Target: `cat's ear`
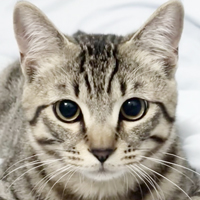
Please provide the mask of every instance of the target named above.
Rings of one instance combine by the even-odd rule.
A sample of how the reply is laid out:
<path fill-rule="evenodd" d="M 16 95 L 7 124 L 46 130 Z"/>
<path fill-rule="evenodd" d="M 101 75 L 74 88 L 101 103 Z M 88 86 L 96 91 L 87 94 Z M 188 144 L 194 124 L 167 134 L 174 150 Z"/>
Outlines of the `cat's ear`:
<path fill-rule="evenodd" d="M 160 58 L 164 58 L 167 63 L 171 65 L 176 65 L 177 59 L 178 46 L 181 36 L 183 27 L 183 23 L 184 13 L 183 7 L 180 1 L 172 0 L 158 8 L 155 12 L 139 30 L 131 36 L 130 35 L 128 39 L 125 43 L 126 46 L 129 46 L 129 48 L 139 48 L 142 52 L 150 55 L 153 59 Z"/>
<path fill-rule="evenodd" d="M 30 63 L 34 63 L 42 57 L 50 57 L 54 54 L 59 53 L 64 46 L 70 45 L 73 43 L 64 36 L 64 35 L 60 33 L 45 15 L 36 7 L 30 3 L 26 2 L 18 2 L 15 7 L 14 12 L 13 19 L 15 36 L 17 41 L 21 57 L 21 63 L 25 62 L 30 64 L 25 64 L 23 71 L 25 74 L 32 75 L 36 69 L 36 65 L 34 64 L 31 65 Z"/>

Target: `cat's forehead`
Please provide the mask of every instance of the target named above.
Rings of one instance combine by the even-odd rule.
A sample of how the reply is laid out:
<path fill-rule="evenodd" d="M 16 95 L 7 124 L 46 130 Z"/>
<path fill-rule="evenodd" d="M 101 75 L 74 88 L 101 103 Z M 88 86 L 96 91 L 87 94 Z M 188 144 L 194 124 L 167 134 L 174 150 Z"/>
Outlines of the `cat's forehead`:
<path fill-rule="evenodd" d="M 86 34 L 82 32 L 79 31 L 73 35 L 74 39 L 82 46 L 91 47 L 95 48 L 94 49 L 93 53 L 92 50 L 90 53 L 98 54 L 103 53 L 105 52 L 103 51 L 107 49 L 105 48 L 110 48 L 117 45 L 121 42 L 123 37 L 112 34 Z"/>
<path fill-rule="evenodd" d="M 93 75 L 99 75 L 95 73 L 97 73 L 101 74 L 101 72 L 106 72 L 111 67 L 112 69 L 112 61 L 117 59 L 117 49 L 122 37 L 121 37 L 114 35 L 93 34 L 86 34 L 81 32 L 77 32 L 74 36 L 74 39 L 77 41 L 81 48 L 81 52 L 80 56 L 82 60 L 81 65 L 85 65 L 85 68 L 88 68 L 93 71 Z"/>
<path fill-rule="evenodd" d="M 154 75 L 154 70 L 148 70 L 148 66 L 143 66 L 142 62 L 135 62 L 135 51 L 129 49 L 128 53 L 125 51 L 120 49 L 120 46 L 124 43 L 125 37 L 109 34 L 110 35 L 98 34 L 86 34 L 81 32 L 77 32 L 77 33 L 73 35 L 74 38 L 80 48 L 78 48 L 78 54 L 73 54 L 79 57 L 77 58 L 79 59 L 70 57 L 70 64 L 66 64 L 64 69 L 68 78 L 71 83 L 67 85 L 75 85 L 75 91 L 79 91 L 79 94 L 83 93 L 87 93 L 87 99 L 97 99 L 104 102 L 108 100 L 114 91 L 115 96 L 124 96 L 127 88 L 127 83 L 129 86 L 129 88 L 134 87 L 135 81 L 137 89 L 139 84 L 141 89 L 143 84 L 141 84 L 146 78 Z M 143 72 L 148 71 L 148 74 Z M 138 49 L 136 47 L 133 48 Z"/>
<path fill-rule="evenodd" d="M 77 75 L 80 82 L 79 84 L 83 84 L 82 81 L 84 81 L 88 89 L 88 93 L 97 94 L 109 92 L 114 75 L 117 73 L 118 69 L 118 45 L 123 38 L 115 35 L 99 35 L 101 34 L 95 35 L 86 34 L 79 32 L 74 35 L 74 38 L 81 47 L 81 51 L 79 55 L 79 68 L 77 72 Z"/>

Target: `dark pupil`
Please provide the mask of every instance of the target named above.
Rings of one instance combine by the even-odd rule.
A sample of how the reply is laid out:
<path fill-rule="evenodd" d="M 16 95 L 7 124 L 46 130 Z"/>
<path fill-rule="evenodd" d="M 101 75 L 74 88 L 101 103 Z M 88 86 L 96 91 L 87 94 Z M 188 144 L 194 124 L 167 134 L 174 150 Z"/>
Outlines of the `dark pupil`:
<path fill-rule="evenodd" d="M 137 116 L 140 112 L 142 108 L 141 101 L 138 99 L 130 99 L 132 100 L 127 100 L 123 105 L 123 109 L 125 114 L 128 116 Z"/>
<path fill-rule="evenodd" d="M 66 118 L 72 118 L 76 113 L 78 108 L 77 104 L 74 103 L 74 102 L 67 100 L 69 101 L 61 101 L 59 105 L 59 110 L 62 115 Z"/>

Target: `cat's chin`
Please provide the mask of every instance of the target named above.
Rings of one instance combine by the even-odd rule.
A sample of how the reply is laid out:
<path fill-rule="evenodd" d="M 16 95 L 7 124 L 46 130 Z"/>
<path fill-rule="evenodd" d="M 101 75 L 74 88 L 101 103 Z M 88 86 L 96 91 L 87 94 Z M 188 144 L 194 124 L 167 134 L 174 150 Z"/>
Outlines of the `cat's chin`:
<path fill-rule="evenodd" d="M 91 180 L 98 181 L 105 181 L 105 182 L 115 179 L 117 179 L 123 176 L 125 172 L 123 171 L 125 170 L 113 171 L 109 170 L 100 168 L 101 169 L 99 169 L 95 171 L 91 170 L 92 171 L 86 170 L 88 171 L 82 171 L 81 173 L 86 177 Z"/>

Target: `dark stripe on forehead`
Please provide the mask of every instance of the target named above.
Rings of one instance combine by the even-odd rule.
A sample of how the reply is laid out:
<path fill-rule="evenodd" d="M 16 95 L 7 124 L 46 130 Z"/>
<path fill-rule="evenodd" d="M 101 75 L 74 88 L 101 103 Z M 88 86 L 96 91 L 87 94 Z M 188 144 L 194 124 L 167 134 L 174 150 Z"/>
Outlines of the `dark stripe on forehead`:
<path fill-rule="evenodd" d="M 123 97 L 126 93 L 127 86 L 125 82 L 121 82 L 120 85 L 120 87 L 121 91 Z"/>
<path fill-rule="evenodd" d="M 89 81 L 88 76 L 86 73 L 84 77 L 85 79 L 86 86 L 87 88 L 89 93 L 91 93 L 91 86 Z"/>
<path fill-rule="evenodd" d="M 82 47 L 82 51 L 80 55 L 80 73 L 83 73 L 85 71 L 84 66 L 86 59 L 86 52 Z"/>
<path fill-rule="evenodd" d="M 171 117 L 166 108 L 164 104 L 160 102 L 151 102 L 154 103 L 159 106 L 162 111 L 165 118 L 169 123 L 173 123 L 175 121 L 175 117 Z"/>
<path fill-rule="evenodd" d="M 73 86 L 74 86 L 74 92 L 76 97 L 78 97 L 80 92 L 79 87 L 79 85 L 76 81 Z"/>
<path fill-rule="evenodd" d="M 32 120 L 29 121 L 30 125 L 32 126 L 36 125 L 38 118 L 39 117 L 42 110 L 48 107 L 48 105 L 42 105 L 38 107 L 37 108 L 35 114 Z"/>
<path fill-rule="evenodd" d="M 115 75 L 118 71 L 119 67 L 119 63 L 118 59 L 116 55 L 117 54 L 116 51 L 118 50 L 114 49 L 113 51 L 113 55 L 115 58 L 115 67 L 114 67 L 110 77 L 109 83 L 108 84 L 107 93 L 110 93 L 111 91 L 111 84 L 113 79 Z"/>

